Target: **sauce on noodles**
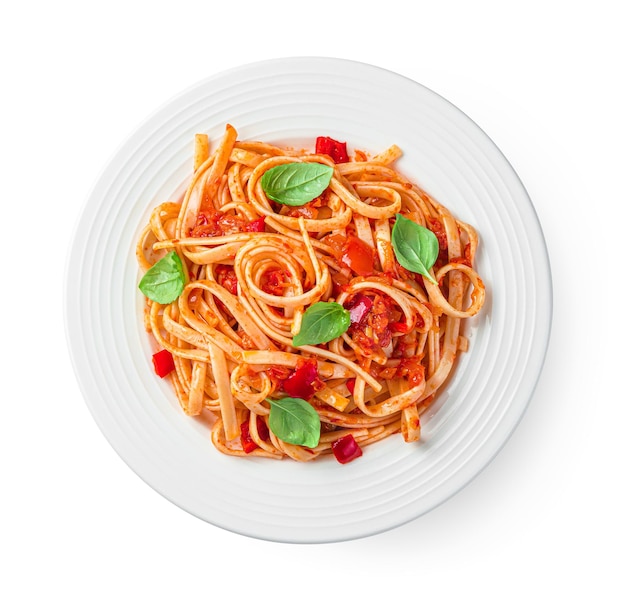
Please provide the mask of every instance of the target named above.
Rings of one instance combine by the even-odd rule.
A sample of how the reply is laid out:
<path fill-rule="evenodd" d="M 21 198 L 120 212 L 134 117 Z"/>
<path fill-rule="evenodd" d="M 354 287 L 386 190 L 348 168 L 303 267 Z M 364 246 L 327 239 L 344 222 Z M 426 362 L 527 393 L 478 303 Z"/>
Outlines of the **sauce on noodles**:
<path fill-rule="evenodd" d="M 224 454 L 309 460 L 331 453 L 343 464 L 360 456 L 364 447 L 398 432 L 406 443 L 420 440 L 420 416 L 436 397 L 452 371 L 459 352 L 467 350 L 468 342 L 461 332 L 462 321 L 476 314 L 484 303 L 485 287 L 473 266 L 479 238 L 473 227 L 455 218 L 448 209 L 392 168 L 402 153 L 396 145 L 369 159 L 361 150 L 349 157 L 346 145 L 326 137 L 318 138 L 315 151 L 296 151 L 261 142 L 239 141 L 235 129 L 229 125 L 212 153 L 207 135 L 196 135 L 193 177 L 181 201 L 164 203 L 154 209 L 137 245 L 137 257 L 142 271 L 150 274 L 155 288 L 181 280 L 173 301 L 146 297 L 145 324 L 160 354 L 159 365 L 169 365 L 164 376 L 170 379 L 183 411 L 190 416 L 209 415 L 214 446 Z M 263 186 L 281 171 L 299 179 L 297 193 L 311 184 L 325 186 L 314 198 L 291 204 L 270 198 Z M 422 261 L 423 244 L 436 244 L 432 261 L 422 273 L 400 265 L 394 230 L 408 227 L 408 253 Z M 298 444 L 297 428 L 316 430 L 313 442 Z M 333 336 L 324 342 L 295 345 L 294 337 Z M 159 272 L 164 257 L 169 257 L 168 270 Z M 171 362 L 163 360 L 163 351 L 171 355 Z"/>

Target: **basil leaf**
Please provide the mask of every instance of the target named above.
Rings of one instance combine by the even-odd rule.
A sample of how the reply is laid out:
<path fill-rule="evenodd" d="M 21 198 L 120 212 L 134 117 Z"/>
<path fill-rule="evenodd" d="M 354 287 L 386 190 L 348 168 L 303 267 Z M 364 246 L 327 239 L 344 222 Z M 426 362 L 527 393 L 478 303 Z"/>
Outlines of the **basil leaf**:
<path fill-rule="evenodd" d="M 438 284 L 428 271 L 434 265 L 439 253 L 439 244 L 434 232 L 408 219 L 397 213 L 392 232 L 391 240 L 394 251 L 399 264 L 410 271 L 418 273 L 426 277 L 435 284 Z"/>
<path fill-rule="evenodd" d="M 261 185 L 268 198 L 285 205 L 294 206 L 301 206 L 320 196 L 330 183 L 333 173 L 333 168 L 324 164 L 300 162 L 294 162 L 276 166 L 265 172 L 261 179 Z"/>
<path fill-rule="evenodd" d="M 178 298 L 182 292 L 185 282 L 185 278 L 181 259 L 175 251 L 171 251 L 164 257 L 156 263 L 145 273 L 138 286 L 142 293 L 150 299 L 160 304 L 169 304 Z"/>
<path fill-rule="evenodd" d="M 300 398 L 285 397 L 279 400 L 268 400 L 270 404 L 269 427 L 278 438 L 288 443 L 313 448 L 319 444 L 321 425 L 319 415 L 315 409 L 306 401 Z"/>
<path fill-rule="evenodd" d="M 309 307 L 304 313 L 300 331 L 293 337 L 293 346 L 311 345 L 324 343 L 336 338 L 348 330 L 351 322 L 349 311 L 339 304 L 335 302 L 317 302 Z"/>

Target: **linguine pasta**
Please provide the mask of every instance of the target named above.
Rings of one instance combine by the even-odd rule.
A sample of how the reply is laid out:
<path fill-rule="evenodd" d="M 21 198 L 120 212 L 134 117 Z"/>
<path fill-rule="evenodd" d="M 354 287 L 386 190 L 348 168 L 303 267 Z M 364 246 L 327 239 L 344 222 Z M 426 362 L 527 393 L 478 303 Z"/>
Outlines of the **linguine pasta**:
<path fill-rule="evenodd" d="M 137 257 L 142 271 L 147 272 L 168 253 L 180 263 L 182 292 L 170 303 L 146 298 L 145 324 L 157 347 L 173 359 L 167 374 L 185 414 L 210 417 L 214 447 L 225 454 L 308 460 L 333 452 L 342 463 L 361 454 L 361 448 L 398 432 L 407 443 L 420 439 L 420 416 L 433 401 L 452 371 L 458 353 L 466 350 L 469 343 L 460 331 L 463 320 L 476 314 L 484 302 L 485 288 L 473 265 L 478 243 L 477 231 L 392 168 L 401 151 L 395 145 L 371 159 L 358 150 L 348 160 L 320 152 L 290 150 L 265 143 L 238 141 L 235 129 L 228 125 L 221 141 L 211 153 L 207 136 L 197 134 L 192 178 L 182 200 L 156 206 L 138 242 Z M 271 199 L 264 187 L 269 170 L 293 163 L 314 165 L 329 172 L 329 184 L 313 199 L 294 206 Z M 314 446 L 292 443 L 273 426 L 270 416 L 274 403 L 286 397 L 303 399 L 319 417 L 319 438 Z M 436 261 L 422 274 L 400 265 L 394 229 L 403 218 L 436 236 Z M 295 345 L 294 336 L 318 329 L 327 330 L 333 326 L 342 332 L 324 342 Z M 329 311 L 310 327 L 307 315 L 313 307 Z"/>

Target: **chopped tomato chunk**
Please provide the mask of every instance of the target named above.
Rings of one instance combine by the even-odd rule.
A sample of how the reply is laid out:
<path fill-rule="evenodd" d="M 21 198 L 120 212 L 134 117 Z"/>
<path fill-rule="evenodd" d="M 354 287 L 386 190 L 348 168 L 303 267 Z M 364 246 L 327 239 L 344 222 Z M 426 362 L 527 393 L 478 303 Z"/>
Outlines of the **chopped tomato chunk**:
<path fill-rule="evenodd" d="M 216 269 L 217 282 L 222 286 L 228 290 L 231 294 L 236 295 L 238 294 L 238 281 L 233 267 L 228 265 L 218 265 Z"/>
<path fill-rule="evenodd" d="M 358 238 L 354 236 L 350 235 L 343 247 L 342 261 L 358 275 L 363 276 L 371 275 L 374 271 L 374 251 L 369 245 Z"/>
<path fill-rule="evenodd" d="M 397 376 L 405 376 L 412 387 L 418 386 L 424 380 L 425 374 L 425 368 L 418 357 L 410 357 L 401 359 L 397 372 Z"/>
<path fill-rule="evenodd" d="M 212 208 L 206 208 L 199 212 L 195 226 L 189 230 L 189 237 L 214 237 L 221 236 L 243 232 L 260 232 L 264 231 L 264 216 L 249 222 L 245 217 L 238 215 L 233 215 L 216 210 Z"/>
<path fill-rule="evenodd" d="M 268 294 L 271 294 L 275 296 L 282 296 L 284 293 L 286 278 L 284 271 L 277 267 L 268 269 L 264 274 L 261 284 L 261 289 Z"/>
<path fill-rule="evenodd" d="M 352 316 L 351 302 L 358 307 L 362 297 L 367 299 L 367 311 L 364 305 L 362 315 L 355 309 L 355 314 L 348 331 L 354 342 L 367 354 L 375 354 L 383 352 L 391 342 L 393 333 L 398 332 L 405 334 L 408 330 L 406 323 L 401 322 L 402 314 L 391 297 L 385 294 L 370 293 L 366 296 L 359 293 L 346 305 Z"/>
<path fill-rule="evenodd" d="M 329 234 L 323 238 L 323 242 L 330 247 L 336 259 L 340 260 L 344 252 L 344 247 L 347 241 L 346 237 L 340 234 Z"/>

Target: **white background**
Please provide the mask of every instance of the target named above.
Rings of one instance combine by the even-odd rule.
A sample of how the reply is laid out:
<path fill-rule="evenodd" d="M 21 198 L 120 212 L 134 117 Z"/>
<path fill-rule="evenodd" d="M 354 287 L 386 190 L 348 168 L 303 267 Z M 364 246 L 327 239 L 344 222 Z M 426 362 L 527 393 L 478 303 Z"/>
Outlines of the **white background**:
<path fill-rule="evenodd" d="M 625 74 L 626 42 L 618 1 L 434 2 L 326 2 L 220 2 L 181 0 L 175 3 L 112 0 L 100 4 L 62 0 L 15 3 L 0 10 L 0 121 L 2 269 L 2 373 L 0 533 L 0 599 L 178 599 L 223 597 L 266 600 L 336 598 L 624 599 L 624 477 L 626 406 L 624 387 L 624 257 Z M 98 430 L 77 388 L 65 340 L 62 306 L 63 271 L 75 220 L 103 166 L 139 123 L 177 93 L 209 75 L 243 63 L 291 55 L 337 56 L 371 63 L 406 75 L 446 97 L 478 123 L 504 152 L 528 190 L 543 227 L 552 263 L 555 302 L 551 343 L 542 375 L 527 413 L 505 448 L 471 484 L 442 506 L 402 528 L 356 541 L 324 545 L 291 545 L 254 540 L 216 528 L 188 514 L 154 492 L 123 463 Z"/>

